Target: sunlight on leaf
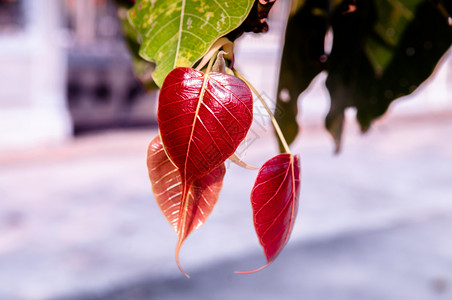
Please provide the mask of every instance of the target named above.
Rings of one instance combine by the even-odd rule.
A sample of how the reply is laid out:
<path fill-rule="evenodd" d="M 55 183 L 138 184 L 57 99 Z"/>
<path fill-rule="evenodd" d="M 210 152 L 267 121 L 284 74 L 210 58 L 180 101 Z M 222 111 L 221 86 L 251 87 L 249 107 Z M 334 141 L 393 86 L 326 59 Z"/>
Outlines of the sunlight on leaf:
<path fill-rule="evenodd" d="M 188 196 L 184 201 L 182 198 L 182 183 L 181 178 L 177 169 L 169 160 L 164 150 L 159 135 L 151 141 L 148 149 L 147 162 L 150 180 L 152 184 L 152 188 L 156 201 L 165 217 L 174 229 L 179 238 L 176 249 L 176 261 L 181 271 L 188 276 L 181 267 L 179 261 L 179 251 L 184 241 L 191 232 L 203 225 L 215 206 L 221 189 L 225 172 L 225 166 L 222 164 L 211 172 L 196 180 L 190 187 Z"/>
<path fill-rule="evenodd" d="M 233 154 L 245 137 L 251 125 L 253 114 L 253 101 L 251 91 L 243 81 L 234 76 L 218 73 L 211 73 L 207 74 L 188 68 L 178 68 L 169 73 L 165 80 L 159 96 L 158 113 L 158 123 L 163 144 L 171 160 L 177 167 L 182 177 L 183 189 L 183 196 L 188 192 L 188 188 L 193 181 L 210 172 L 221 164 Z"/>

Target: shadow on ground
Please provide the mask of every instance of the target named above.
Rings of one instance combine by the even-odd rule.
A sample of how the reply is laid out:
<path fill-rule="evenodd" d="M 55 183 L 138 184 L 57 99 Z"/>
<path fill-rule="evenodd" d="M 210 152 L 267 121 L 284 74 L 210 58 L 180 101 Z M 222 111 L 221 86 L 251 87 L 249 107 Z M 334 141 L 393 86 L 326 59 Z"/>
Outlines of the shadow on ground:
<path fill-rule="evenodd" d="M 452 299 L 452 244 L 448 239 L 448 230 L 452 225 L 452 217 L 437 216 L 431 219 L 408 223 L 399 224 L 394 227 L 364 232 L 353 232 L 330 239 L 292 244 L 285 250 L 274 264 L 262 271 L 254 274 L 244 275 L 234 274 L 235 269 L 244 270 L 259 266 L 262 262 L 262 253 L 256 253 L 208 266 L 190 274 L 192 279 L 185 278 L 182 274 L 177 278 L 158 280 L 143 280 L 122 288 L 95 295 L 83 295 L 63 300 L 100 300 L 197 299 L 265 299 L 350 300 L 392 300 L 409 299 L 413 300 L 442 299 Z"/>

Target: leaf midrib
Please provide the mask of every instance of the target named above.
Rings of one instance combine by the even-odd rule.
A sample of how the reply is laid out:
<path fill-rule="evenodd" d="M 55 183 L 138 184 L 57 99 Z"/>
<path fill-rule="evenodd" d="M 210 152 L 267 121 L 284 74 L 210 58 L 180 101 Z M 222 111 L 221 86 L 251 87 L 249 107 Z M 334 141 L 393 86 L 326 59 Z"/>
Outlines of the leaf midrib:
<path fill-rule="evenodd" d="M 173 69 L 176 68 L 176 65 L 180 49 L 181 39 L 183 29 L 183 25 L 185 8 L 186 0 L 182 0 L 182 4 L 180 16 L 180 22 L 178 36 L 178 40 L 176 50 L 176 52 L 173 65 Z"/>

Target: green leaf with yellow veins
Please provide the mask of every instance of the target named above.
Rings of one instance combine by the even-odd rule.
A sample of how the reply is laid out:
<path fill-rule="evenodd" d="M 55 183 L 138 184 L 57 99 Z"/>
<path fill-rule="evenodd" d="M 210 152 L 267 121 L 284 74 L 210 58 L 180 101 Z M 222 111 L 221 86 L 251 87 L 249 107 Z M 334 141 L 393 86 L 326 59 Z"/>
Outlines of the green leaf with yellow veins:
<path fill-rule="evenodd" d="M 176 67 L 190 67 L 207 52 L 211 45 L 218 39 L 239 26 L 246 18 L 253 4 L 254 0 L 137 0 L 135 4 L 129 11 L 129 20 L 138 32 L 141 40 L 139 55 L 145 59 L 156 63 L 156 68 L 152 75 L 157 85 L 161 86 L 166 75 Z"/>

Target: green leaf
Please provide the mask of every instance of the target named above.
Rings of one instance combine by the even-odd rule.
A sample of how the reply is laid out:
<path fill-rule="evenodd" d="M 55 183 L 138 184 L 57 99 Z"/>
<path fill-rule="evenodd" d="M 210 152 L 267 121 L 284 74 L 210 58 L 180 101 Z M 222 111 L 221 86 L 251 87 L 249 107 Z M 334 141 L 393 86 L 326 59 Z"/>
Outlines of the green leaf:
<path fill-rule="evenodd" d="M 247 16 L 253 4 L 253 0 L 152 0 L 138 0 L 129 12 L 129 20 L 138 32 L 141 38 L 140 56 L 147 60 L 156 62 L 156 68 L 152 75 L 157 85 L 161 86 L 166 75 L 176 67 L 190 67 L 204 55 L 216 40 L 239 26 Z"/>

